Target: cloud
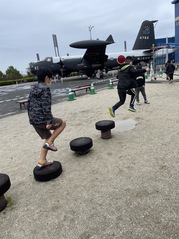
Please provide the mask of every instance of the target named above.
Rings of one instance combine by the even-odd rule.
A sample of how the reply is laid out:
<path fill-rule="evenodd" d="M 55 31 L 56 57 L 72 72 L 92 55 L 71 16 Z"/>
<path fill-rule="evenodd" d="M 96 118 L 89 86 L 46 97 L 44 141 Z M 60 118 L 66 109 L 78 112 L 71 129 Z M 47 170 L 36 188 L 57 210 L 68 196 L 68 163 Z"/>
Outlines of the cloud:
<path fill-rule="evenodd" d="M 163 2 L 151 0 L 134 0 L 130 2 L 115 0 L 108 1 L 100 0 L 80 1 L 82 0 L 47 0 L 1 0 L 0 5 L 1 12 L 0 17 L 0 50 L 1 54 L 0 65 L 0 71 L 4 71 L 11 65 L 23 72 L 24 72 L 30 62 L 36 61 L 36 53 L 39 53 L 41 58 L 54 55 L 54 50 L 53 45 L 52 34 L 56 34 L 60 50 L 60 55 L 73 54 L 77 55 L 85 52 L 77 49 L 70 48 L 69 44 L 76 41 L 90 39 L 89 26 L 94 26 L 91 32 L 93 39 L 97 39 L 105 40 L 111 33 L 116 43 L 107 47 L 107 51 L 123 51 L 124 41 L 126 41 L 129 51 L 132 47 L 141 24 L 145 20 L 151 20 L 155 19 L 159 20 L 156 26 L 155 31 L 157 38 L 174 36 L 174 5 L 169 1 Z"/>

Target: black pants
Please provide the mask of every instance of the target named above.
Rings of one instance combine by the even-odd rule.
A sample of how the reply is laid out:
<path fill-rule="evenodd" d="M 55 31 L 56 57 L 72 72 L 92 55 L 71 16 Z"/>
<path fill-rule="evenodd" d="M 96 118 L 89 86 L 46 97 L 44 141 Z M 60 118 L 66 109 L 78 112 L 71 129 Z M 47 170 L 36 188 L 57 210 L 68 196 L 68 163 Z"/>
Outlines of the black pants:
<path fill-rule="evenodd" d="M 118 93 L 120 101 L 116 103 L 113 107 L 113 109 L 114 111 L 118 109 L 119 107 L 125 103 L 126 97 L 127 94 L 131 95 L 130 106 L 133 106 L 135 101 L 136 95 L 135 89 L 128 89 L 130 90 L 122 89 L 118 89 Z"/>
<path fill-rule="evenodd" d="M 169 80 L 168 78 L 169 81 L 173 80 L 173 73 L 169 73 L 168 76 Z"/>

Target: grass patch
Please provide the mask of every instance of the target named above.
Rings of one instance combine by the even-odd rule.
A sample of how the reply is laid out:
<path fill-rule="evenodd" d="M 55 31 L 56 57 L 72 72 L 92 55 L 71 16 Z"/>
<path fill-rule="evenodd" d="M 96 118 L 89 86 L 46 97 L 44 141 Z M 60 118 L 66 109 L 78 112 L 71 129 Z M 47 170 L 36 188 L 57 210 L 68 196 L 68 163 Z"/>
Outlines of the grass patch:
<path fill-rule="evenodd" d="M 6 198 L 8 207 L 13 207 L 14 206 L 14 202 L 12 198 L 10 196 Z"/>

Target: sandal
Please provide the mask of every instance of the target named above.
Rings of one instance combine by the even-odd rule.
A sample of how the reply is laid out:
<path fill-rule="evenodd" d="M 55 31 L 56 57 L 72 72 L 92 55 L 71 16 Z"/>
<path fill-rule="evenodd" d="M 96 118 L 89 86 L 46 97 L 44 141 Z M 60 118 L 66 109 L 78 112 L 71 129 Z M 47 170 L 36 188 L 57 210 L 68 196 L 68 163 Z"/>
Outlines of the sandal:
<path fill-rule="evenodd" d="M 49 161 L 47 160 L 42 164 L 43 163 L 38 163 L 37 166 L 41 168 L 48 166 L 53 164 L 53 161 Z"/>
<path fill-rule="evenodd" d="M 56 146 L 53 144 L 51 144 L 45 143 L 43 147 L 44 148 L 48 150 L 57 151 L 58 150 Z"/>

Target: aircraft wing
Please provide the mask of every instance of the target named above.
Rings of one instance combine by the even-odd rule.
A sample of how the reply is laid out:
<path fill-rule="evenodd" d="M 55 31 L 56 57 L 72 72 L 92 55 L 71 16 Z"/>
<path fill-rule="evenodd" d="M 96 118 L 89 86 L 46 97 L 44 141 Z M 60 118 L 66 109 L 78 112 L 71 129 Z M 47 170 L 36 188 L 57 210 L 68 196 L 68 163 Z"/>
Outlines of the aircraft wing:
<path fill-rule="evenodd" d="M 105 54 L 106 50 L 106 46 L 110 44 L 114 43 L 113 37 L 110 34 L 109 37 L 105 40 L 107 41 L 99 40 L 86 40 L 77 42 L 70 44 L 71 47 L 83 49 L 87 49 L 82 59 L 82 61 L 85 61 L 91 64 L 102 64 L 107 61 L 108 56 Z"/>
<path fill-rule="evenodd" d="M 106 62 L 108 57 L 105 53 L 106 49 L 106 46 L 91 46 L 90 48 L 89 46 L 85 53 L 83 57 L 84 60 L 87 61 L 92 64 L 98 64 Z"/>

